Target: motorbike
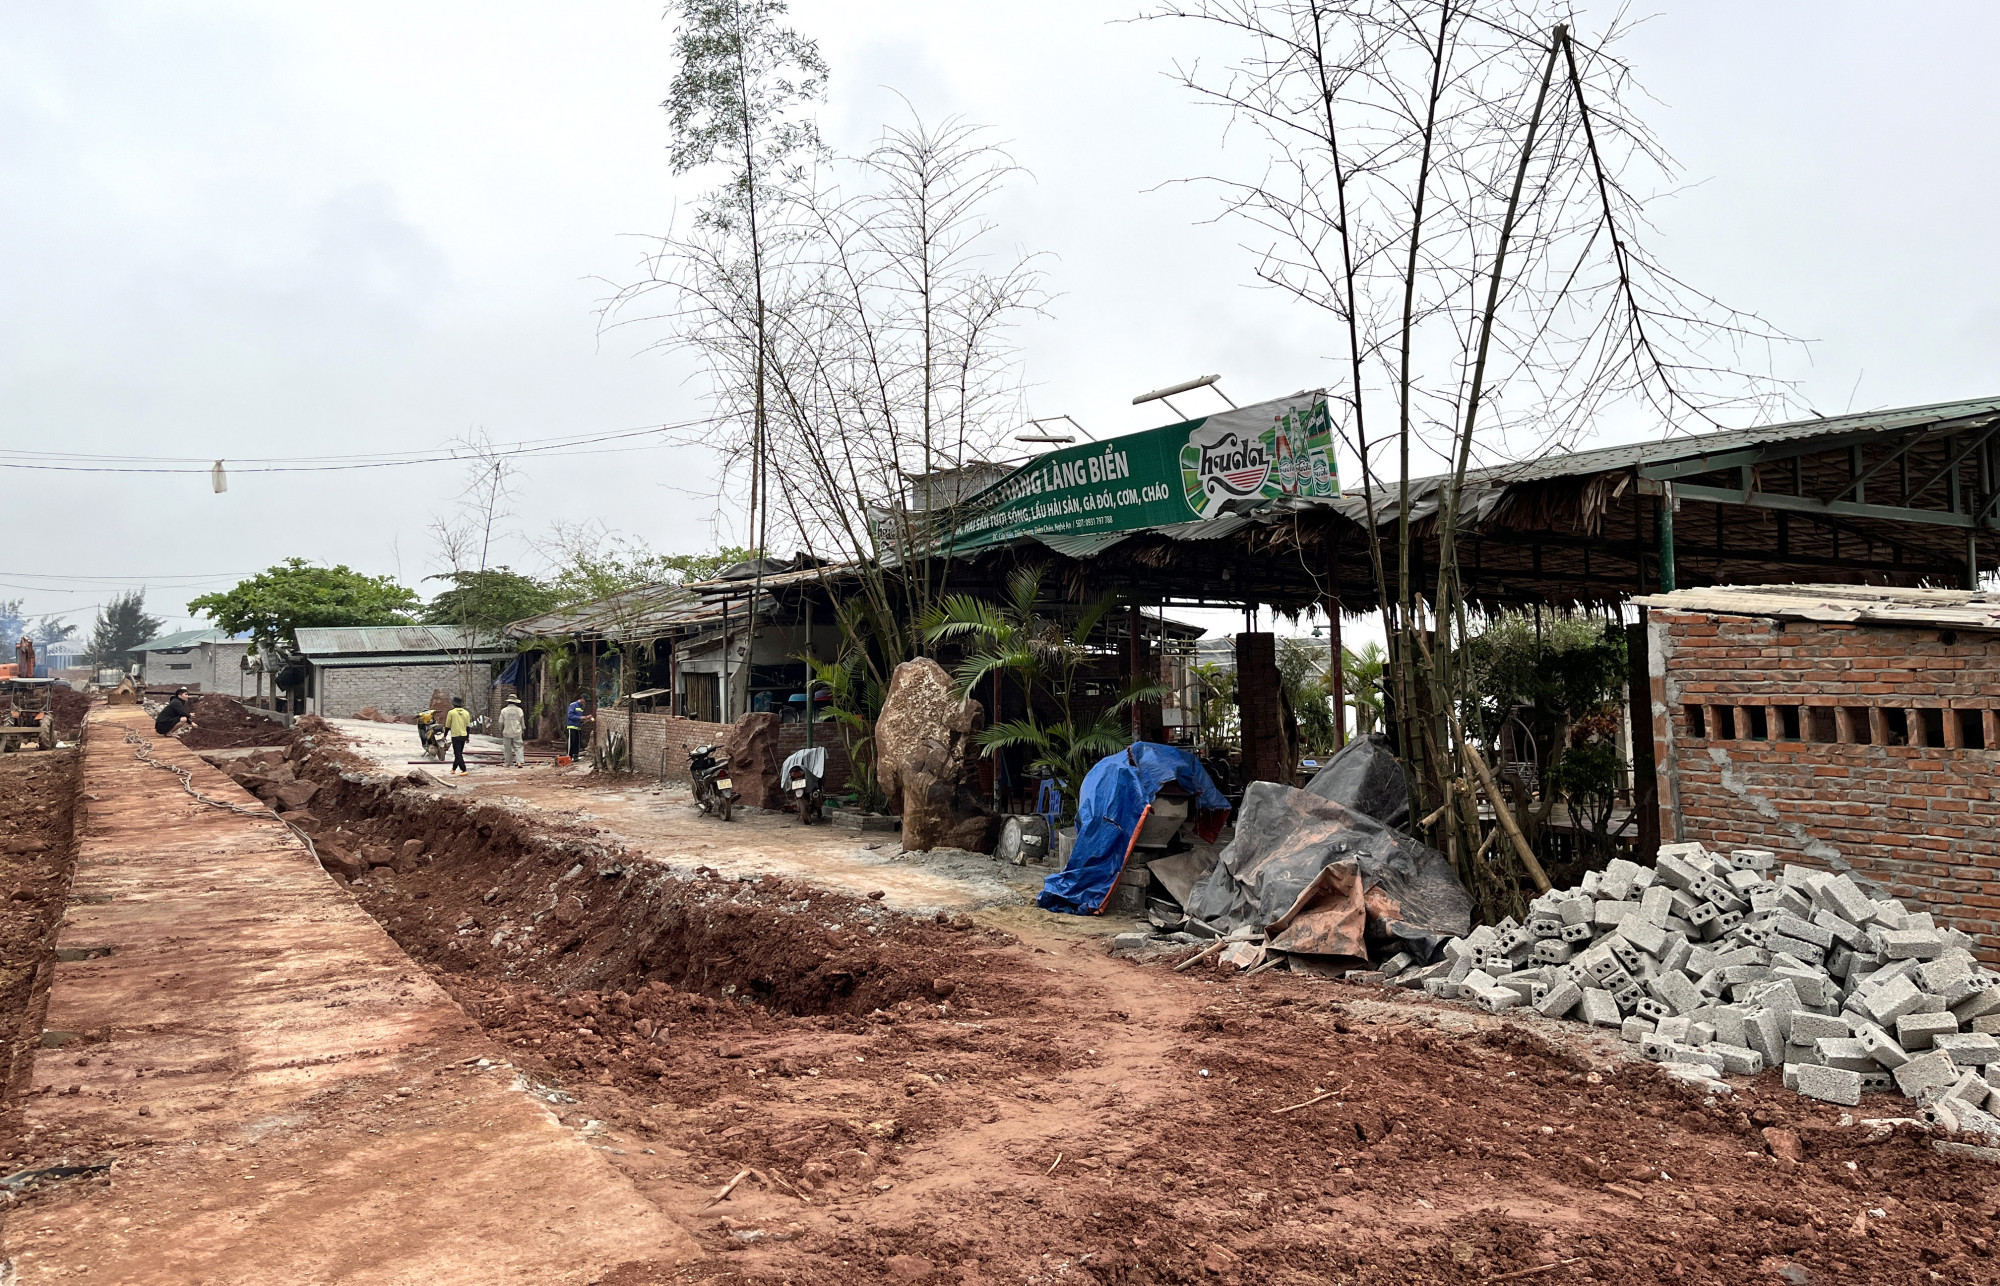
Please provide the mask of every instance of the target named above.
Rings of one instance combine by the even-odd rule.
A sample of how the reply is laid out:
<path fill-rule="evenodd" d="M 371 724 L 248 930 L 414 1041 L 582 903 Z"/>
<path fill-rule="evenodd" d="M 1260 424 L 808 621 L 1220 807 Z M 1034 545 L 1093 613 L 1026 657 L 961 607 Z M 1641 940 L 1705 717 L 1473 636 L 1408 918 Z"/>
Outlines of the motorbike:
<path fill-rule="evenodd" d="M 418 727 L 423 753 L 433 760 L 441 763 L 445 760 L 449 746 L 449 739 L 442 723 L 435 721 L 419 723 Z"/>
<path fill-rule="evenodd" d="M 716 756 L 717 746 L 710 745 L 696 748 L 690 753 L 689 770 L 693 783 L 695 802 L 706 813 L 715 813 L 724 823 L 730 820 L 733 807 L 739 796 L 727 772 L 729 760 Z"/>
<path fill-rule="evenodd" d="M 794 752 L 785 760 L 780 772 L 781 787 L 793 800 L 802 825 L 811 825 L 824 819 L 824 785 L 826 752 L 823 748 L 815 747 Z"/>

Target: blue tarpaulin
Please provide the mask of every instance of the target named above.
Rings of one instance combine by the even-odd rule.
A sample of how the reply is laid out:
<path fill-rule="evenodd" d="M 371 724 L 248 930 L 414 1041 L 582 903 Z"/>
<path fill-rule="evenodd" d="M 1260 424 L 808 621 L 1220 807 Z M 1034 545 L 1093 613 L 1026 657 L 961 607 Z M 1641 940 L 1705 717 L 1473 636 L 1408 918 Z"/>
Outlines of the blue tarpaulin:
<path fill-rule="evenodd" d="M 1165 785 L 1175 782 L 1193 796 L 1193 806 L 1211 839 L 1230 807 L 1193 754 L 1185 749 L 1141 741 L 1098 762 L 1085 777 L 1080 791 L 1077 839 L 1065 869 L 1048 877 L 1037 900 L 1044 909 L 1078 915 L 1095 915 L 1105 907 L 1124 865 L 1146 808 Z"/>

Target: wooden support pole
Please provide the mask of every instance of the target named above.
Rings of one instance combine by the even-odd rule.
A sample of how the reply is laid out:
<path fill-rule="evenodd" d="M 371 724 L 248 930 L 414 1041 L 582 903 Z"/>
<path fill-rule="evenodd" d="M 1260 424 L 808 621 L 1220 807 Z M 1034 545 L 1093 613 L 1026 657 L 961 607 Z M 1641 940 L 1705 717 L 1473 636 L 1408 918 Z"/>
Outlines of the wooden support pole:
<path fill-rule="evenodd" d="M 1335 719 L 1336 749 L 1344 748 L 1347 743 L 1346 723 L 1347 719 L 1341 610 L 1341 587 L 1337 547 L 1327 563 L 1328 587 L 1325 604 L 1328 621 L 1330 680 Z"/>
<path fill-rule="evenodd" d="M 1141 682 L 1143 641 L 1141 635 L 1141 610 L 1136 601 L 1128 607 L 1128 636 L 1130 649 L 1129 664 L 1129 686 L 1136 691 Z M 1135 743 L 1143 738 L 1143 714 L 1141 702 L 1134 700 L 1130 708 L 1131 737 Z"/>

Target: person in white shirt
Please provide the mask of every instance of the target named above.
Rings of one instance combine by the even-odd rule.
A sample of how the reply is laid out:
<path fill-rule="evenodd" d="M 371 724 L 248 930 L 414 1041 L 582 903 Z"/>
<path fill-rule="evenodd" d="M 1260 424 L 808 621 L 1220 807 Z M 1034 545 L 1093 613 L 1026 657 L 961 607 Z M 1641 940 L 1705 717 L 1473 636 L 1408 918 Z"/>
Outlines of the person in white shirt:
<path fill-rule="evenodd" d="M 524 743 L 525 717 L 518 696 L 508 696 L 499 720 L 499 730 L 503 745 L 503 766 L 525 766 Z"/>

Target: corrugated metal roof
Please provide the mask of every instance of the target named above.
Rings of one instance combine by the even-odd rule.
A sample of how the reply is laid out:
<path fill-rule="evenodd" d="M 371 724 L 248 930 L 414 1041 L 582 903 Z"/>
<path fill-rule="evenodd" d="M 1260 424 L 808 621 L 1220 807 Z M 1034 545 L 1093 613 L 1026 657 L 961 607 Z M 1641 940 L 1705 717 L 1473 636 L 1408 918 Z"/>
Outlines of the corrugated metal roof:
<path fill-rule="evenodd" d="M 1965 590 L 1808 584 L 1804 585 L 1712 586 L 1634 598 L 1635 603 L 1663 610 L 1872 625 L 2000 631 L 2000 593 Z"/>
<path fill-rule="evenodd" d="M 1507 485 L 1561 478 L 1581 478 L 1648 465 L 1661 465 L 1730 451 L 1822 437 L 1834 438 L 1857 433 L 1889 433 L 1973 417 L 2000 414 L 2000 398 L 1982 398 L 1811 419 L 1749 428 L 1613 445 L 1574 452 L 1555 452 L 1537 459 L 1467 470 L 1468 520 L 1476 523 Z M 1426 518 L 1436 511 L 1436 497 L 1449 475 L 1412 479 L 1413 519 Z M 1334 502 L 1346 517 L 1364 523 L 1367 509 L 1359 489 Z M 1384 514 L 1383 504 L 1396 498 L 1399 488 L 1394 482 L 1379 482 L 1374 489 L 1378 521 L 1395 519 L 1394 511 Z"/>
<path fill-rule="evenodd" d="M 467 635 L 453 626 L 405 625 L 400 626 L 300 628 L 296 633 L 300 654 L 309 657 L 363 654 L 459 652 L 469 650 L 491 650 L 499 641 Z"/>
<path fill-rule="evenodd" d="M 230 641 L 234 638 L 247 638 L 247 635 L 232 636 L 217 628 L 206 628 L 181 631 L 157 637 L 132 650 L 140 652 L 192 647 L 203 643 Z"/>

